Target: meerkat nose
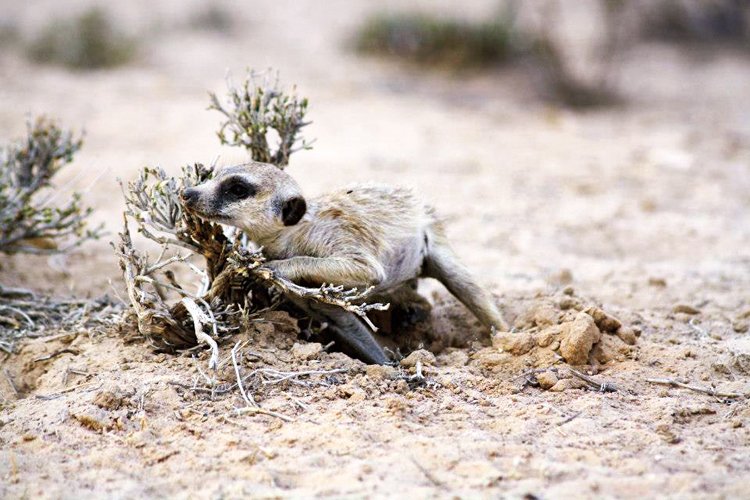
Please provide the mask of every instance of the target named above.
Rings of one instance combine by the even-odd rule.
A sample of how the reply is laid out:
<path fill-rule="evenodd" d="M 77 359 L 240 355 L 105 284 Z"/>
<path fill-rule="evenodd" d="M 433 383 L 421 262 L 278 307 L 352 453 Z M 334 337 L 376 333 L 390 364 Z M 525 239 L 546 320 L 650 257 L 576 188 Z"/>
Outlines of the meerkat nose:
<path fill-rule="evenodd" d="M 188 205 L 193 205 L 197 201 L 199 194 L 198 190 L 191 188 L 186 188 L 181 191 L 180 196 L 183 202 Z"/>

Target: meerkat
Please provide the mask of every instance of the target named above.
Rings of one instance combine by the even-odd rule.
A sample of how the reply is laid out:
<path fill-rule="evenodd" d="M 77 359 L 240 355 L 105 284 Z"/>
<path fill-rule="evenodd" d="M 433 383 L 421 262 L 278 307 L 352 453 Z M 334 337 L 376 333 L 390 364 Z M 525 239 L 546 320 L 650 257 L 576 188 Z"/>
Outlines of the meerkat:
<path fill-rule="evenodd" d="M 357 185 L 328 193 L 307 201 L 297 183 L 288 173 L 270 164 L 254 162 L 221 169 L 214 178 L 200 185 L 184 189 L 180 195 L 187 209 L 206 219 L 238 228 L 263 249 L 268 261 L 263 265 L 274 273 L 300 285 L 316 287 L 326 283 L 361 289 L 372 287 L 372 295 L 402 294 L 416 278 L 428 277 L 437 279 L 487 327 L 507 332 L 507 325 L 489 293 L 480 287 L 449 246 L 443 226 L 432 208 L 421 201 L 411 189 L 370 184 Z M 341 341 L 366 363 L 385 364 L 388 358 L 362 322 L 353 314 L 332 306 L 307 303 L 302 307 L 328 321 Z"/>

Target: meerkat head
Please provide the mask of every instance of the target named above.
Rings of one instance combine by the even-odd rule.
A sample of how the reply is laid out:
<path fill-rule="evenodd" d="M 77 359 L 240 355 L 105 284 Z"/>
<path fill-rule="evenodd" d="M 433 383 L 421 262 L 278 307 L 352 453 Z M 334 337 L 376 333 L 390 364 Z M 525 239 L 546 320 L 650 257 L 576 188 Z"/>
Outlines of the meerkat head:
<path fill-rule="evenodd" d="M 255 162 L 247 164 L 223 168 L 214 178 L 196 186 L 184 189 L 181 193 L 181 199 L 188 210 L 208 220 L 237 227 L 246 232 L 251 239 L 258 240 L 273 236 L 285 227 L 297 224 L 308 208 L 297 183 L 286 173 L 273 165 Z"/>

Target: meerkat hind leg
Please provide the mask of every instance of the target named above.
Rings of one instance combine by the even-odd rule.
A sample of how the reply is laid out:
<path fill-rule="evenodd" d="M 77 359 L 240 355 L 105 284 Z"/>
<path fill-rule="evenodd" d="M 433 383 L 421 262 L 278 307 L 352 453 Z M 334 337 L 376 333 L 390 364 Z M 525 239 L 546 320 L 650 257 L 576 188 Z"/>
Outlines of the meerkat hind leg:
<path fill-rule="evenodd" d="M 434 278 L 440 281 L 448 290 L 453 295 L 473 313 L 481 323 L 488 327 L 494 327 L 501 331 L 508 331 L 508 327 L 500 312 L 494 303 L 490 294 L 477 284 L 468 270 L 458 259 L 450 248 L 444 245 L 435 245 L 424 259 L 424 276 Z"/>
<path fill-rule="evenodd" d="M 390 305 L 389 309 L 383 312 L 375 311 L 369 316 L 380 329 L 384 326 L 384 334 L 401 334 L 403 329 L 428 321 L 431 313 L 432 307 L 428 300 L 417 292 L 417 279 L 413 279 L 404 283 L 395 289 L 388 292 L 368 296 L 366 302 L 371 303 L 377 302 Z"/>

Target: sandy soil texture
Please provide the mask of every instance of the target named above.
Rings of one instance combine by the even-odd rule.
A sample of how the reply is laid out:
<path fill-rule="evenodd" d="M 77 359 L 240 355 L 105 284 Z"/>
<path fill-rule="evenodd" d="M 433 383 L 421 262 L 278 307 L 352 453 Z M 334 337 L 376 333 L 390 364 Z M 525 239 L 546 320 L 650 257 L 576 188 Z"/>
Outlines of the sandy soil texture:
<path fill-rule="evenodd" d="M 200 348 L 177 356 L 154 353 L 144 341 L 126 341 L 128 327 L 103 334 L 76 333 L 26 342 L 17 355 L 0 357 L 0 497 L 259 497 L 312 496 L 621 497 L 738 498 L 750 496 L 750 408 L 747 397 L 750 384 L 750 57 L 726 48 L 691 54 L 672 46 L 641 43 L 620 65 L 619 80 L 628 104 L 579 114 L 540 103 L 518 70 L 456 76 L 420 72 L 375 59 L 363 59 L 346 49 L 348 34 L 375 5 L 365 1 L 305 2 L 291 1 L 224 3 L 237 14 L 231 34 L 185 28 L 200 2 L 138 1 L 109 6 L 121 24 L 144 40 L 138 61 L 120 69 L 88 73 L 32 64 L 16 49 L 0 51 L 0 137 L 21 136 L 27 114 L 47 113 L 86 131 L 86 145 L 61 183 L 61 195 L 80 189 L 113 236 L 119 228 L 123 206 L 115 178 L 130 178 L 144 165 L 159 165 L 176 174 L 182 164 L 219 158 L 222 165 L 243 160 L 243 151 L 219 147 L 215 134 L 220 116 L 206 110 L 208 90 L 222 92 L 227 69 L 239 81 L 246 67 L 274 67 L 311 100 L 313 151 L 297 153 L 288 169 L 309 194 L 337 185 L 369 180 L 415 186 L 443 215 L 456 250 L 494 295 L 519 334 L 490 339 L 442 287 L 426 282 L 422 291 L 434 303 L 433 336 L 424 343 L 436 352 L 417 350 L 397 368 L 370 367 L 302 340 L 295 325 L 279 312 L 221 343 L 222 361 L 213 390 L 203 380 L 208 354 Z M 117 264 L 105 237 L 63 258 L 2 257 L 0 283 L 55 293 L 95 297 L 121 288 Z M 0 9 L 27 34 L 53 16 L 90 4 L 43 2 L 33 8 L 5 0 Z M 246 409 L 230 353 L 238 341 L 244 389 L 262 405 L 263 413 Z M 481 17 L 494 3 L 478 1 L 460 8 L 446 1 L 433 8 Z M 708 393 L 653 383 L 647 379 L 675 379 L 706 389 Z M 575 362 L 594 385 L 574 376 L 563 359 Z M 425 378 L 415 375 L 418 360 Z"/>

